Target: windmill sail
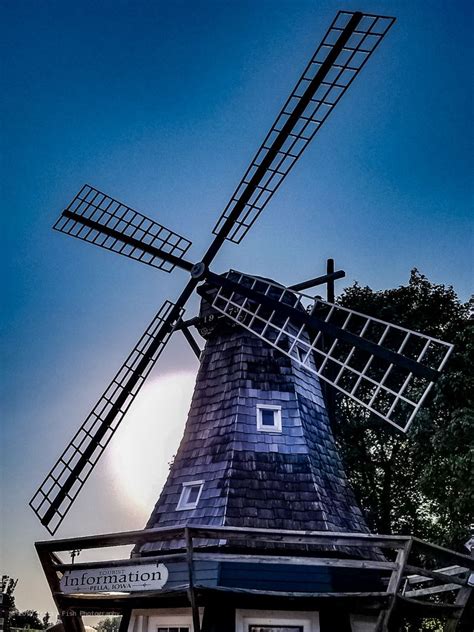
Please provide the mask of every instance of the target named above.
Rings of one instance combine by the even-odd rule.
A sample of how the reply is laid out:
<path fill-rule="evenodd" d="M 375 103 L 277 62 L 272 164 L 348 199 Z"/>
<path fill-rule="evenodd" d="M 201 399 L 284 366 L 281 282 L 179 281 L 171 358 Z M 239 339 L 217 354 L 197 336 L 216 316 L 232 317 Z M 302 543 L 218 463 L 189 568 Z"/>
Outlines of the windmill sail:
<path fill-rule="evenodd" d="M 284 107 L 214 229 L 215 236 L 199 263 L 194 265 L 184 258 L 191 244 L 188 240 L 89 185 L 84 186 L 55 224 L 56 230 L 168 272 L 178 266 L 190 272 L 191 277 L 174 304 L 166 302 L 108 389 L 46 478 L 30 503 L 36 514 L 51 533 L 55 532 L 85 482 L 143 382 L 177 324 L 188 300 L 200 282 L 209 274 L 209 267 L 226 239 L 239 244 L 320 127 L 394 22 L 394 18 L 349 12 L 339 12 Z M 200 349 L 192 344 L 195 354 L 200 354 Z"/>
<path fill-rule="evenodd" d="M 166 300 L 96 405 L 59 458 L 31 500 L 30 505 L 48 531 L 54 534 L 97 463 L 145 380 L 165 346 L 173 330 L 173 324 L 183 312 L 172 303 Z"/>
<path fill-rule="evenodd" d="M 237 206 L 240 212 L 227 239 L 235 243 L 240 243 L 293 166 L 363 67 L 396 19 L 389 17 L 340 11 L 329 28 L 324 38 L 289 97 L 214 228 L 216 235 Z"/>
<path fill-rule="evenodd" d="M 54 229 L 69 235 L 118 253 L 164 271 L 171 272 L 176 265 L 190 269 L 182 259 L 191 245 L 190 241 L 149 218 L 94 188 L 85 184 L 54 225 Z"/>
<path fill-rule="evenodd" d="M 309 297 L 267 280 L 233 271 L 227 274 L 229 281 L 234 284 L 232 288 L 221 286 L 210 297 L 212 307 L 236 323 L 247 329 L 327 382 L 365 408 L 399 429 L 406 431 L 425 399 L 434 381 L 444 366 L 452 350 L 452 345 L 437 339 L 331 303 Z M 310 314 L 304 309 L 306 303 L 310 309 Z"/>

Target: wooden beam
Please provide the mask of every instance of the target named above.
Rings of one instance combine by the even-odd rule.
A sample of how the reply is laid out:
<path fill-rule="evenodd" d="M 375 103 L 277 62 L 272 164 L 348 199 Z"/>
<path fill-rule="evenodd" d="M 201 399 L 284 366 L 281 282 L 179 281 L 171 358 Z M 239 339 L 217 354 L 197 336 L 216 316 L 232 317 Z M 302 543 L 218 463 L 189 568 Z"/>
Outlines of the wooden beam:
<path fill-rule="evenodd" d="M 458 593 L 456 597 L 455 604 L 459 609 L 458 611 L 453 613 L 445 628 L 445 632 L 455 632 L 457 628 L 458 624 L 461 619 L 466 605 L 470 597 L 472 591 L 472 587 L 468 586 L 464 586 Z"/>
<path fill-rule="evenodd" d="M 208 586 L 195 584 L 195 589 L 199 591 L 214 593 L 229 593 L 234 594 L 279 597 L 318 599 L 330 601 L 335 601 L 347 599 L 372 599 L 376 598 L 385 599 L 388 593 L 382 592 L 334 592 L 330 593 L 316 592 L 290 592 L 285 589 L 278 591 L 265 590 L 245 588 L 225 587 L 219 586 Z"/>
<path fill-rule="evenodd" d="M 414 574 L 423 575 L 439 581 L 445 584 L 448 583 L 453 583 L 463 587 L 467 585 L 467 579 L 460 579 L 454 576 L 445 574 L 438 571 L 434 571 L 415 566 L 409 565 L 405 566 L 406 571 Z"/>
<path fill-rule="evenodd" d="M 45 550 L 39 550 L 37 546 L 35 545 L 39 559 L 45 575 L 59 615 L 61 615 L 61 607 L 60 602 L 56 596 L 55 596 L 60 589 L 59 579 L 54 569 L 55 564 L 59 557 L 52 552 Z"/>
<path fill-rule="evenodd" d="M 201 632 L 199 611 L 196 600 L 196 596 L 194 586 L 194 570 L 193 547 L 193 541 L 190 529 L 187 526 L 185 529 L 186 555 L 188 570 L 189 582 L 188 591 L 188 595 L 192 611 L 193 627 L 193 632 Z"/>
<path fill-rule="evenodd" d="M 395 562 L 387 562 L 368 560 L 313 557 L 280 556 L 270 555 L 239 554 L 223 553 L 204 553 L 194 552 L 194 559 L 204 561 L 213 561 L 249 563 L 284 564 L 310 566 L 350 568 L 386 570 L 397 570 L 399 565 Z"/>
<path fill-rule="evenodd" d="M 62 216 L 75 221 L 102 234 L 104 234 L 123 243 L 159 258 L 189 272 L 192 270 L 194 264 L 184 259 L 144 241 L 133 237 L 127 234 L 96 221 L 86 216 L 78 214 L 67 209 L 62 212 Z"/>
<path fill-rule="evenodd" d="M 118 632 L 127 632 L 130 623 L 132 610 L 133 609 L 129 608 L 122 613 L 122 617 L 119 628 Z"/>
<path fill-rule="evenodd" d="M 461 564 L 474 571 L 474 557 L 454 551 L 445 548 L 435 544 L 426 542 L 413 536 L 413 543 L 416 548 L 421 548 L 430 551 L 433 555 L 435 551 L 441 557 L 446 557 L 452 560 L 457 560 Z"/>
<path fill-rule="evenodd" d="M 155 556 L 146 556 L 104 561 L 104 560 L 93 562 L 73 563 L 75 564 L 67 563 L 68 564 L 60 563 L 55 565 L 55 570 L 61 571 L 99 568 L 107 566 L 107 568 L 111 568 L 144 564 L 149 564 L 181 560 L 186 560 L 186 555 L 185 551 L 180 553 L 172 553 Z"/>
<path fill-rule="evenodd" d="M 437 586 L 426 587 L 424 588 L 405 591 L 404 596 L 410 598 L 416 598 L 416 597 L 443 593 L 443 592 L 463 590 L 460 586 L 456 584 L 451 583 Z"/>
<path fill-rule="evenodd" d="M 43 541 L 37 542 L 35 545 L 38 551 L 42 550 L 55 551 L 66 551 L 72 548 L 79 548 L 83 550 L 87 549 L 118 546 L 130 544 L 140 544 L 163 540 L 172 539 L 176 537 L 184 538 L 184 527 L 179 527 L 167 528 L 157 528 L 114 533 L 110 533 L 90 536 Z"/>
<path fill-rule="evenodd" d="M 396 620 L 398 614 L 397 609 L 398 594 L 400 590 L 406 565 L 412 548 L 412 540 L 410 539 L 405 544 L 405 546 L 398 551 L 396 561 L 398 565 L 398 569 L 393 571 L 386 591 L 394 596 L 387 610 L 383 619 L 380 619 L 376 632 L 395 632 Z"/>
<path fill-rule="evenodd" d="M 334 286 L 334 281 L 345 277 L 345 272 L 342 270 L 334 271 L 334 260 L 328 260 L 328 265 L 327 274 L 317 277 L 311 279 L 306 281 L 294 284 L 287 287 L 290 289 L 299 292 L 317 286 L 324 284 L 330 285 Z M 333 261 L 333 265 L 332 270 L 329 269 L 329 261 Z M 329 296 L 335 297 L 333 295 L 328 294 L 327 302 L 335 302 L 332 300 L 330 300 Z"/>
<path fill-rule="evenodd" d="M 327 261 L 327 278 L 328 276 L 327 285 L 327 300 L 330 304 L 335 302 L 335 286 L 334 282 L 335 278 L 342 278 L 335 276 L 335 270 L 334 259 L 330 258 Z"/>
<path fill-rule="evenodd" d="M 338 546 L 361 547 L 369 547 L 400 548 L 409 540 L 410 536 L 389 536 L 355 533 L 312 531 L 296 531 L 269 529 L 250 529 L 243 527 L 220 527 L 192 526 L 193 537 L 199 538 L 241 539 L 280 543 L 305 544 L 320 544 Z"/>
<path fill-rule="evenodd" d="M 467 567 L 462 567 L 458 565 L 454 565 L 437 569 L 435 569 L 437 573 L 442 573 L 449 576 L 455 576 L 459 575 L 468 571 Z M 431 581 L 431 578 L 421 575 L 412 575 L 407 577 L 407 582 L 410 584 L 418 584 Z"/>
<path fill-rule="evenodd" d="M 62 623 L 64 627 L 64 632 L 85 632 L 84 624 L 83 623 L 81 614 L 72 614 L 71 611 L 67 611 L 60 614 Z"/>
<path fill-rule="evenodd" d="M 188 584 L 186 583 L 167 590 L 155 591 L 136 592 L 110 595 L 102 593 L 80 594 L 69 594 L 57 593 L 56 597 L 60 599 L 63 607 L 80 609 L 81 611 L 101 609 L 107 609 L 109 612 L 116 611 L 122 612 L 124 608 L 133 608 L 140 607 L 141 603 L 145 607 L 149 607 L 154 604 L 158 600 L 175 599 L 180 596 L 186 601 L 187 595 Z"/>
<path fill-rule="evenodd" d="M 201 537 L 214 538 L 218 540 L 233 538 L 261 540 L 277 542 L 309 544 L 322 544 L 339 546 L 400 548 L 408 540 L 410 536 L 390 536 L 354 533 L 314 531 L 298 531 L 271 529 L 251 529 L 243 527 L 211 527 L 205 525 L 189 527 L 194 537 Z M 87 549 L 118 546 L 130 544 L 140 544 L 172 539 L 184 539 L 184 527 L 178 527 L 168 528 L 158 527 L 156 528 L 63 539 L 40 541 L 35 544 L 37 551 L 67 551 L 74 548 Z M 451 552 L 443 548 L 446 553 Z"/>
<path fill-rule="evenodd" d="M 201 350 L 197 342 L 191 333 L 191 332 L 188 327 L 184 326 L 180 328 L 187 341 L 191 347 L 197 358 L 198 359 L 200 359 L 201 354 Z"/>
<path fill-rule="evenodd" d="M 455 605 L 460 607 L 460 611 L 453 613 L 450 619 L 447 623 L 445 632 L 455 632 L 457 628 L 459 623 L 462 621 L 465 609 L 470 599 L 472 591 L 472 587 L 468 584 L 460 589 L 456 597 L 455 601 Z M 474 559 L 474 549 L 470 547 L 470 556 L 473 561 Z M 472 535 L 472 528 L 471 533 Z"/>

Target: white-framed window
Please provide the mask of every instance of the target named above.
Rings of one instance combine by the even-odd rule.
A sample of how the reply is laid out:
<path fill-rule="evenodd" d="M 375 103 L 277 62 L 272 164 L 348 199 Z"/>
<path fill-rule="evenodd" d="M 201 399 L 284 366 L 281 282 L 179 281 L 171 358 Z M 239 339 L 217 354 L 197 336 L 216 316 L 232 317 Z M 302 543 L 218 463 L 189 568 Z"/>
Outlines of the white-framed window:
<path fill-rule="evenodd" d="M 158 609 L 149 607 L 145 609 L 133 609 L 127 632 L 193 632 L 192 613 L 190 608 L 162 608 Z M 203 612 L 203 608 L 199 608 L 200 618 L 202 623 Z"/>
<path fill-rule="evenodd" d="M 191 481 L 183 483 L 182 489 L 179 501 L 178 500 L 177 510 L 187 510 L 196 508 L 198 504 L 202 492 L 204 481 L 200 480 L 201 481 Z"/>
<path fill-rule="evenodd" d="M 281 406 L 261 404 L 257 404 L 256 410 L 257 414 L 257 430 L 267 432 L 282 432 L 282 427 Z"/>
<path fill-rule="evenodd" d="M 318 612 L 299 612 L 277 611 L 251 610 L 236 610 L 236 632 L 320 632 Z"/>

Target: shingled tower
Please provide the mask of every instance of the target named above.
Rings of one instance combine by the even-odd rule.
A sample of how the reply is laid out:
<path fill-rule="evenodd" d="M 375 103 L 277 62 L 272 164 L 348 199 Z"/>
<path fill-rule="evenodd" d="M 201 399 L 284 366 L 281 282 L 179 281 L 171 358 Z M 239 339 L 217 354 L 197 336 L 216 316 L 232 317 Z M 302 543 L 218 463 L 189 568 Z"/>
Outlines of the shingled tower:
<path fill-rule="evenodd" d="M 247 331 L 212 312 L 203 298 L 201 310 L 204 324 L 200 330 L 207 339 L 184 434 L 164 488 L 147 524 L 148 528 L 191 524 L 301 530 L 369 532 L 352 493 L 336 448 L 318 378 Z"/>

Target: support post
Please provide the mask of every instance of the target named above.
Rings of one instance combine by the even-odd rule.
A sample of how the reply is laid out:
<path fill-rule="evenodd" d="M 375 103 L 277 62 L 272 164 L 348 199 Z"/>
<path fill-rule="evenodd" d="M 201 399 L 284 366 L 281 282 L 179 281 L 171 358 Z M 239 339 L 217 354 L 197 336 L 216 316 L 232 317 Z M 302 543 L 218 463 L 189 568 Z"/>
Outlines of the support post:
<path fill-rule="evenodd" d="M 131 609 L 127 609 L 122 612 L 122 617 L 119 628 L 119 632 L 127 632 L 130 624 L 132 610 Z"/>
<path fill-rule="evenodd" d="M 85 632 L 85 630 L 81 615 L 76 613 L 72 613 L 68 611 L 69 612 L 62 613 L 61 617 L 61 621 L 64 627 L 64 632 Z"/>
<path fill-rule="evenodd" d="M 58 559 L 55 554 L 36 545 L 36 549 L 44 572 L 46 577 L 62 623 L 64 627 L 65 632 L 84 632 L 84 625 L 81 616 L 75 612 L 65 611 L 62 606 L 61 600 L 59 596 L 60 589 L 60 585 L 58 577 L 53 567 L 57 563 Z"/>
<path fill-rule="evenodd" d="M 197 358 L 199 360 L 201 353 L 201 349 L 192 335 L 188 327 L 183 324 L 180 328 L 184 335 L 187 341 L 191 347 Z"/>
<path fill-rule="evenodd" d="M 197 605 L 195 592 L 194 589 L 194 572 L 193 549 L 193 539 L 189 527 L 185 527 L 186 555 L 188 570 L 189 585 L 188 590 L 188 596 L 192 611 L 193 628 L 194 632 L 201 632 L 199 610 Z"/>
<path fill-rule="evenodd" d="M 463 618 L 465 608 L 470 598 L 473 587 L 467 584 L 457 592 L 455 601 L 455 605 L 460 606 L 459 610 L 453 614 L 453 615 L 447 622 L 445 629 L 446 632 L 455 632 Z M 466 547 L 470 550 L 471 557 L 474 557 L 474 525 L 471 525 L 471 539 L 466 543 Z"/>
<path fill-rule="evenodd" d="M 398 568 L 392 572 L 389 583 L 387 588 L 387 592 L 391 597 L 390 605 L 385 612 L 384 616 L 380 618 L 375 632 L 397 632 L 398 628 L 397 617 L 397 598 L 402 583 L 406 565 L 411 551 L 413 541 L 411 537 L 399 550 L 397 554 L 396 561 Z"/>
<path fill-rule="evenodd" d="M 294 290 L 300 292 L 320 285 L 327 284 L 330 280 L 334 281 L 345 277 L 345 273 L 342 269 L 331 273 L 316 277 L 303 282 L 302 282 L 288 286 L 289 289 Z"/>
<path fill-rule="evenodd" d="M 335 299 L 335 287 L 334 274 L 335 266 L 334 259 L 330 258 L 327 261 L 326 271 L 328 279 L 326 283 L 326 294 L 327 302 L 334 303 Z M 336 394 L 335 389 L 331 386 L 325 383 L 326 406 L 329 419 L 331 424 L 335 424 Z M 331 378 L 335 379 L 335 374 L 334 367 L 329 366 L 329 374 Z"/>
<path fill-rule="evenodd" d="M 327 283 L 327 301 L 334 304 L 335 298 L 335 289 L 334 276 L 335 268 L 334 259 L 330 258 L 327 261 L 327 274 L 328 278 Z"/>

